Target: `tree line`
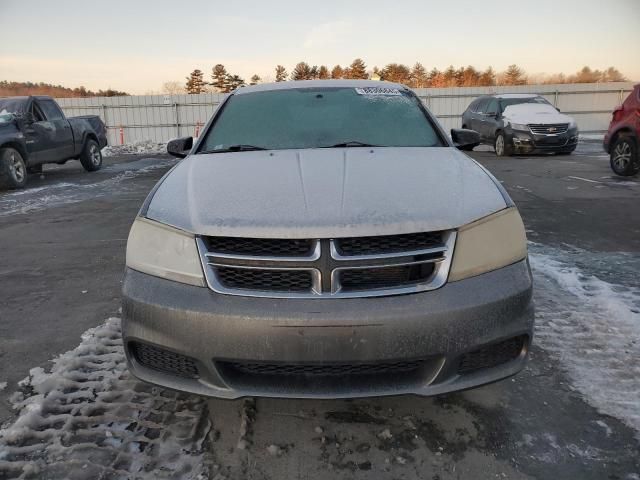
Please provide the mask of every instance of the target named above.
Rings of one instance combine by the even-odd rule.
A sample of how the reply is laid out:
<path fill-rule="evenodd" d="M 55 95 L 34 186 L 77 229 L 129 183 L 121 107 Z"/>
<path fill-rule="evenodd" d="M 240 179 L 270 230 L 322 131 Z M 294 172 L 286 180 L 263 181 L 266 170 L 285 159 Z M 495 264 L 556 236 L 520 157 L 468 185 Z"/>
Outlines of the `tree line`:
<path fill-rule="evenodd" d="M 18 82 L 10 81 L 0 81 L 0 97 L 9 96 L 46 95 L 58 98 L 89 97 L 102 96 L 108 97 L 117 96 L 126 96 L 130 95 L 126 92 L 111 89 L 94 91 L 86 89 L 84 86 L 73 88 L 64 87 L 60 85 L 55 85 L 42 82 L 37 83 L 31 82 Z"/>
<path fill-rule="evenodd" d="M 534 83 L 589 83 L 623 81 L 628 80 L 613 66 L 603 71 L 593 70 L 587 65 L 573 75 L 556 74 L 544 76 L 530 76 L 520 67 L 515 64 L 509 66 L 505 71 L 495 72 L 492 67 L 480 70 L 470 66 L 456 68 L 452 65 L 444 70 L 435 68 L 428 70 L 418 61 L 413 66 L 397 63 L 391 63 L 381 68 L 375 66 L 369 71 L 363 59 L 357 58 L 348 66 L 335 65 L 331 70 L 325 65 L 310 65 L 304 61 L 297 63 L 289 75 L 284 65 L 275 66 L 275 81 L 326 79 L 369 79 L 390 81 L 403 84 L 413 88 L 478 86 L 513 85 L 522 85 Z M 206 81 L 204 72 L 198 69 L 194 70 L 186 79 L 186 84 L 182 90 L 192 94 L 209 92 L 227 93 L 248 83 L 238 75 L 229 73 L 221 63 L 213 67 L 210 76 L 211 81 Z M 182 89 L 176 82 L 167 82 L 164 89 L 165 93 L 180 93 L 174 90 Z M 261 77 L 256 74 L 251 77 L 249 84 L 254 85 L 261 82 Z"/>

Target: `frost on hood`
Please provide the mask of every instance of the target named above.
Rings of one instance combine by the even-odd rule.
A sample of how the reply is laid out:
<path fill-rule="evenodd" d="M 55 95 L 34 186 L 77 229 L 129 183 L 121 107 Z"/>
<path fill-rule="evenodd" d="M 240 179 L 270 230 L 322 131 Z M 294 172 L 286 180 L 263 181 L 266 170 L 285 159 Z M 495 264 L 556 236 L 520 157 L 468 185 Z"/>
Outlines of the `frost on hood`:
<path fill-rule="evenodd" d="M 50 373 L 35 367 L 20 384 L 21 389 L 11 399 L 20 414 L 15 422 L 0 431 L 0 478 L 77 478 L 150 479 L 161 478 L 192 479 L 205 477 L 206 462 L 204 443 L 210 427 L 205 401 L 199 397 L 166 390 L 137 381 L 128 373 L 122 348 L 119 318 L 110 318 L 104 324 L 85 333 L 79 346 L 55 359 Z"/>
<path fill-rule="evenodd" d="M 561 113 L 552 105 L 536 103 L 522 103 L 520 104 L 510 105 L 506 107 L 503 113 L 503 117 L 511 121 L 518 123 L 570 123 L 573 119 L 567 115 Z"/>

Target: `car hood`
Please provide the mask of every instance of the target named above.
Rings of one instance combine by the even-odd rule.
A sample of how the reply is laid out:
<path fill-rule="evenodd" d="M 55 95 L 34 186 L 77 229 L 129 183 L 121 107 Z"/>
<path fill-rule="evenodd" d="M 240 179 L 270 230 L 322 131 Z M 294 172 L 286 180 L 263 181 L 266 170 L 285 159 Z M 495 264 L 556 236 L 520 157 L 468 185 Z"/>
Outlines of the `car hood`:
<path fill-rule="evenodd" d="M 206 235 L 259 237 L 266 238 L 325 238 L 397 234 L 455 228 L 505 208 L 505 200 L 490 175 L 474 161 L 454 148 L 361 148 L 259 151 L 190 155 L 165 177 L 148 204 L 145 217 L 194 233 Z"/>
<path fill-rule="evenodd" d="M 511 122 L 525 124 L 547 124 L 570 123 L 573 119 L 569 116 L 558 112 L 552 105 L 529 103 L 513 105 L 506 107 L 503 113 L 503 117 Z"/>

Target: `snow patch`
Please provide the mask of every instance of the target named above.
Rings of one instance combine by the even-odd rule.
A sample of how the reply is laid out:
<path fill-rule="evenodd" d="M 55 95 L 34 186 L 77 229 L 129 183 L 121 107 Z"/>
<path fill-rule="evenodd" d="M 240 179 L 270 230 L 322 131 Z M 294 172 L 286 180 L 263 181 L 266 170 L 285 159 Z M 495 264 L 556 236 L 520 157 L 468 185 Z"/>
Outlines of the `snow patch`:
<path fill-rule="evenodd" d="M 19 383 L 20 389 L 13 398 L 14 406 L 20 413 L 15 422 L 0 432 L 0 478 L 30 478 L 34 474 L 42 473 L 48 478 L 133 478 L 140 479 L 171 478 L 197 478 L 205 474 L 206 464 L 204 442 L 211 427 L 203 398 L 166 390 L 137 381 L 128 372 L 122 347 L 119 318 L 110 318 L 103 325 L 85 332 L 78 347 L 55 358 L 50 373 L 39 367 L 31 370 L 29 376 Z"/>
<path fill-rule="evenodd" d="M 7 386 L 7 382 L 0 382 L 0 391 L 3 391 Z"/>
<path fill-rule="evenodd" d="M 145 154 L 149 155 L 154 154 L 167 154 L 167 143 L 161 143 L 153 142 L 149 140 L 146 140 L 128 144 L 108 146 L 103 149 L 102 152 L 103 157 L 107 157 L 134 154 L 141 155 Z"/>
<path fill-rule="evenodd" d="M 95 183 L 74 183 L 62 182 L 41 187 L 14 192 L 0 196 L 0 217 L 31 212 L 64 205 L 76 203 L 89 199 L 93 199 L 131 191 L 136 191 L 139 187 L 135 185 L 128 186 L 126 181 L 157 169 L 168 168 L 176 164 L 178 159 L 170 158 L 168 159 L 147 159 L 129 164 L 106 167 L 104 171 L 119 172 L 114 176 Z"/>
<path fill-rule="evenodd" d="M 617 417 L 640 433 L 640 404 L 638 397 L 640 390 L 640 290 L 637 284 L 637 272 L 626 273 L 621 265 L 634 264 L 634 260 L 626 257 L 621 259 L 610 257 L 601 261 L 606 265 L 599 274 L 629 283 L 610 283 L 586 271 L 563 256 L 563 252 L 540 248 L 533 245 L 530 260 L 536 280 L 535 299 L 537 313 L 536 342 L 557 357 L 571 378 L 575 388 L 584 394 L 587 401 L 603 413 Z M 590 266 L 599 269 L 598 259 L 592 254 Z M 619 269 L 613 272 L 604 268 Z"/>

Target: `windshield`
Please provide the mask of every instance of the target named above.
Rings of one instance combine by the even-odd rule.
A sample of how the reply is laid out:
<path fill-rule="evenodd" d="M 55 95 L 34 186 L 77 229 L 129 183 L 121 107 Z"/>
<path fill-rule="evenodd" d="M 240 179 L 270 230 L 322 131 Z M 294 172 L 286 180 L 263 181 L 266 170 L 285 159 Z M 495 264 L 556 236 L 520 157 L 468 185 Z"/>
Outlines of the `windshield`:
<path fill-rule="evenodd" d="M 540 104 L 551 105 L 547 100 L 540 96 L 535 97 L 513 98 L 500 99 L 500 108 L 503 112 L 508 106 L 520 104 L 531 103 Z"/>
<path fill-rule="evenodd" d="M 24 99 L 0 99 L 0 124 L 7 123 L 11 122 L 14 118 L 14 114 L 23 112 L 25 107 L 25 103 Z"/>
<path fill-rule="evenodd" d="M 419 100 L 410 93 L 398 89 L 378 88 L 331 88 L 307 88 L 276 90 L 235 95 L 229 98 L 219 116 L 205 138 L 198 152 L 212 152 L 255 148 L 272 149 L 302 149 L 341 146 L 364 146 L 427 147 L 444 145 L 419 104 Z"/>

